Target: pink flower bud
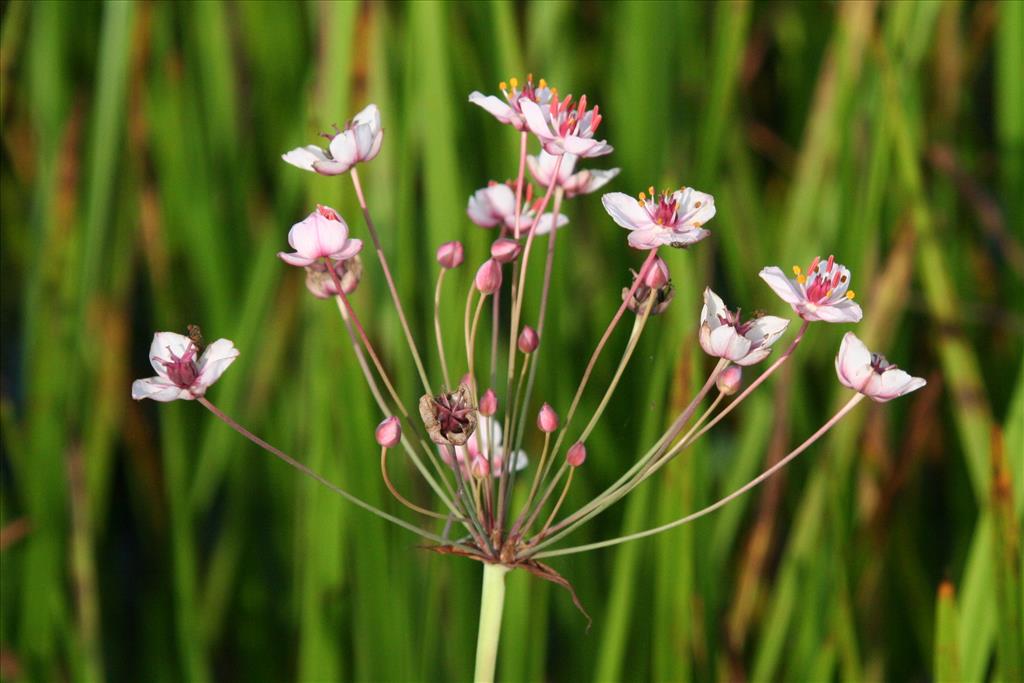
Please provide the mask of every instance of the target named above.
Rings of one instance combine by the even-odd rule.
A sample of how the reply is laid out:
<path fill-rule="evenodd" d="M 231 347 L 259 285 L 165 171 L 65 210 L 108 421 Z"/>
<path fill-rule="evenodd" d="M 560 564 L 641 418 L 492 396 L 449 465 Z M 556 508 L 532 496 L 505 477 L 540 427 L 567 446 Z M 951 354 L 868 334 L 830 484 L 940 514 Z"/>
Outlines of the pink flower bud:
<path fill-rule="evenodd" d="M 464 261 L 464 248 L 460 241 L 450 241 L 439 246 L 436 252 L 437 261 L 443 268 L 448 269 L 457 268 Z"/>
<path fill-rule="evenodd" d="M 378 444 L 385 448 L 391 448 L 397 445 L 400 441 L 402 433 L 400 422 L 397 417 L 392 416 L 387 418 L 378 425 L 375 431 L 375 437 Z"/>
<path fill-rule="evenodd" d="M 581 442 L 576 442 L 567 450 L 567 461 L 570 466 L 577 467 L 583 464 L 587 456 L 585 445 Z"/>
<path fill-rule="evenodd" d="M 489 464 L 487 459 L 481 456 L 473 457 L 473 460 L 471 466 L 471 472 L 472 476 L 478 479 L 483 479 L 487 477 L 489 473 Z"/>
<path fill-rule="evenodd" d="M 498 408 L 498 404 L 495 392 L 492 389 L 488 388 L 483 394 L 480 399 L 478 409 L 482 416 L 489 417 L 495 414 Z"/>
<path fill-rule="evenodd" d="M 548 403 L 544 403 L 539 412 L 537 420 L 537 426 L 542 432 L 549 433 L 553 432 L 558 429 L 559 423 L 559 419 L 557 414 Z"/>
<path fill-rule="evenodd" d="M 669 282 L 670 278 L 668 267 L 660 257 L 656 257 L 646 274 L 643 283 L 644 285 L 653 289 L 661 288 Z"/>
<path fill-rule="evenodd" d="M 731 365 L 720 373 L 716 381 L 716 385 L 720 392 L 725 395 L 731 395 L 736 393 L 742 385 L 742 368 L 737 365 Z"/>
<path fill-rule="evenodd" d="M 520 351 L 525 354 L 529 354 L 536 350 L 539 344 L 539 338 L 536 331 L 531 326 L 524 326 L 518 338 L 517 344 Z"/>
<path fill-rule="evenodd" d="M 501 266 L 498 261 L 492 258 L 488 260 L 480 266 L 475 276 L 475 285 L 480 292 L 485 295 L 494 293 L 500 288 L 502 281 L 502 277 Z"/>
<path fill-rule="evenodd" d="M 516 259 L 522 250 L 520 244 L 513 239 L 507 238 L 500 238 L 493 243 L 490 250 L 491 256 L 500 263 L 507 263 Z"/>

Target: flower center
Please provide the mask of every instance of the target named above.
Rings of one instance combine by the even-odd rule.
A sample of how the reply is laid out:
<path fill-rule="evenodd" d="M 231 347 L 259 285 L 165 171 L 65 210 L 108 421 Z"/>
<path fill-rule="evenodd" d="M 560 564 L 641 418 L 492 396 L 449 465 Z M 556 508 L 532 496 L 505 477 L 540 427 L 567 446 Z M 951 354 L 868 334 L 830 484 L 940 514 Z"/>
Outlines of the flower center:
<path fill-rule="evenodd" d="M 542 78 L 535 85 L 533 81 L 533 73 L 527 75 L 527 79 L 522 88 L 519 88 L 519 80 L 512 76 L 508 82 L 503 81 L 499 83 L 499 88 L 508 103 L 516 112 L 521 113 L 519 102 L 523 97 L 542 105 L 546 104 L 553 98 L 557 96 L 557 88 L 549 87 L 546 80 Z"/>
<path fill-rule="evenodd" d="M 881 374 L 887 370 L 897 367 L 893 364 L 889 363 L 883 355 L 876 353 L 871 353 L 871 367 L 877 374 Z"/>
<path fill-rule="evenodd" d="M 442 394 L 434 398 L 434 402 L 437 418 L 442 434 L 463 434 L 471 421 L 470 417 L 474 409 L 464 404 L 462 400 L 455 394 Z"/>
<path fill-rule="evenodd" d="M 196 348 L 191 342 L 181 357 L 176 356 L 168 346 L 167 350 L 172 360 L 168 361 L 161 358 L 156 358 L 165 368 L 168 378 L 178 387 L 186 389 L 192 386 L 199 374 L 195 359 Z"/>
<path fill-rule="evenodd" d="M 799 266 L 793 266 L 793 271 L 796 276 L 797 282 L 805 286 L 805 293 L 809 302 L 817 304 L 829 299 L 838 289 L 848 287 L 848 276 L 842 272 L 841 266 L 835 262 L 834 256 L 830 255 L 826 261 L 822 262 L 820 257 L 815 257 L 808 268 L 805 275 Z M 845 295 L 847 299 L 853 299 L 856 294 L 852 291 L 847 291 Z"/>
<path fill-rule="evenodd" d="M 571 95 L 567 95 L 561 102 L 552 96 L 549 108 L 551 121 L 559 136 L 575 135 L 585 137 L 593 136 L 602 119 L 597 105 L 591 111 L 586 110 L 587 100 L 585 95 L 580 97 L 578 101 L 574 102 Z"/>
<path fill-rule="evenodd" d="M 638 203 L 645 208 L 653 221 L 658 225 L 667 229 L 674 229 L 677 223 L 678 202 L 674 197 L 674 193 L 668 190 L 663 191 L 659 196 L 655 193 L 654 186 L 649 186 L 648 191 L 651 196 L 647 198 L 647 193 L 641 192 L 638 196 Z"/>
<path fill-rule="evenodd" d="M 317 210 L 320 215 L 329 220 L 337 222 L 341 220 L 338 214 L 332 209 L 328 207 L 318 204 L 317 206 Z"/>

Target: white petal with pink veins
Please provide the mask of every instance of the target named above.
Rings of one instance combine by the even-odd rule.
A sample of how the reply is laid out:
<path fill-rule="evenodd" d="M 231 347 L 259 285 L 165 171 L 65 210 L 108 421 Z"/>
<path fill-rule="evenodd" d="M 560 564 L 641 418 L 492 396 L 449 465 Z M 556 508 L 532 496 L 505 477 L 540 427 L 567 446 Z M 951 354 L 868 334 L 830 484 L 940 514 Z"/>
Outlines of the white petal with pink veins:
<path fill-rule="evenodd" d="M 922 378 L 914 377 L 899 368 L 886 369 L 879 377 L 877 393 L 869 396 L 878 402 L 884 402 L 911 392 L 923 387 L 927 382 Z"/>
<path fill-rule="evenodd" d="M 602 203 L 605 209 L 615 222 L 622 227 L 631 230 L 645 230 L 653 228 L 661 229 L 656 226 L 646 208 L 640 204 L 636 198 L 621 192 L 615 192 L 602 195 Z"/>
<path fill-rule="evenodd" d="M 860 392 L 871 377 L 877 374 L 871 366 L 871 354 L 867 347 L 855 334 L 848 332 L 843 337 L 840 348 L 835 360 L 835 367 L 840 381 L 843 385 Z"/>
<path fill-rule="evenodd" d="M 529 129 L 543 141 L 551 140 L 555 137 L 552 132 L 549 124 L 540 106 L 536 103 L 526 98 L 519 99 L 519 105 Z"/>
<path fill-rule="evenodd" d="M 156 332 L 151 343 L 149 354 L 151 365 L 160 377 L 166 377 L 166 367 L 160 362 L 160 358 L 169 362 L 173 360 L 172 356 L 179 358 L 183 357 L 187 351 L 193 344 L 188 336 L 172 332 Z"/>
<path fill-rule="evenodd" d="M 239 350 L 235 348 L 232 341 L 223 338 L 217 340 L 206 347 L 197 363 L 198 375 L 196 381 L 196 388 L 203 391 L 217 381 L 222 374 L 234 361 L 239 355 Z"/>
<path fill-rule="evenodd" d="M 162 377 L 153 377 L 155 378 L 139 379 L 134 381 L 132 385 L 132 399 L 137 400 L 149 399 L 161 402 L 169 402 L 180 398 L 189 399 L 193 398 L 190 392 L 182 389 Z"/>
<path fill-rule="evenodd" d="M 833 323 L 854 323 L 859 322 L 862 318 L 862 310 L 860 305 L 851 300 L 845 299 L 838 303 L 830 305 L 825 304 L 816 306 L 815 313 L 817 318 L 823 321 Z"/>
<path fill-rule="evenodd" d="M 315 172 L 314 164 L 318 162 L 324 162 L 329 160 L 321 148 L 314 145 L 308 145 L 308 146 L 296 148 L 282 155 L 282 159 L 288 163 L 302 169 Z"/>
<path fill-rule="evenodd" d="M 794 281 L 787 277 L 779 267 L 774 266 L 764 268 L 760 271 L 759 275 L 783 301 L 794 306 L 798 304 L 806 301 L 806 296 L 802 288 Z"/>
<path fill-rule="evenodd" d="M 664 238 L 666 233 L 664 230 L 652 228 L 653 229 L 638 229 L 631 232 L 628 236 L 627 241 L 630 246 L 636 249 L 647 250 L 662 246 L 665 244 Z"/>

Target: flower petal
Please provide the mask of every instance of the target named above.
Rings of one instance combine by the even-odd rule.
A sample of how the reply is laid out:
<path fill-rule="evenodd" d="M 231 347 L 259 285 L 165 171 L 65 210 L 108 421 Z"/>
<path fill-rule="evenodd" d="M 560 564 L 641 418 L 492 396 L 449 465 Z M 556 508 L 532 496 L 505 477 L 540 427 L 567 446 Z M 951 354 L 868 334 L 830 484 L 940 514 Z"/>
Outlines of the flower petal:
<path fill-rule="evenodd" d="M 329 149 L 334 161 L 345 169 L 342 172 L 349 170 L 359 159 L 357 142 L 354 130 L 346 130 L 341 133 L 334 136 L 329 145 Z"/>
<path fill-rule="evenodd" d="M 859 322 L 862 318 L 862 310 L 860 306 L 851 300 L 845 299 L 838 303 L 830 305 L 817 305 L 815 312 L 817 319 L 827 322 L 834 323 L 854 323 Z"/>
<path fill-rule="evenodd" d="M 330 258 L 337 261 L 342 261 L 350 259 L 360 253 L 363 247 L 363 242 L 358 239 L 349 239 L 341 250 L 330 255 Z"/>
<path fill-rule="evenodd" d="M 479 92 L 475 91 L 469 95 L 469 102 L 481 107 L 491 114 L 502 123 L 509 123 L 518 118 L 517 114 L 512 107 L 503 100 L 495 96 L 491 95 L 486 96 Z"/>
<path fill-rule="evenodd" d="M 540 106 L 531 100 L 526 98 L 519 99 L 519 106 L 530 130 L 543 142 L 551 140 L 555 138 L 552 132 L 545 116 Z"/>
<path fill-rule="evenodd" d="M 722 325 L 720 317 L 728 311 L 722 299 L 708 287 L 704 291 L 704 305 L 701 312 L 701 323 L 708 325 L 710 330 L 714 330 Z"/>
<path fill-rule="evenodd" d="M 604 170 L 599 169 L 582 171 L 570 177 L 565 183 L 566 193 L 569 197 L 592 193 L 605 185 L 618 175 L 620 171 L 619 167 L 610 169 Z"/>
<path fill-rule="evenodd" d="M 184 390 L 162 377 L 154 377 L 135 380 L 132 385 L 132 396 L 133 400 L 151 399 L 161 402 L 169 402 L 180 398 L 189 399 L 193 398 L 190 392 Z"/>
<path fill-rule="evenodd" d="M 288 163 L 304 170 L 315 171 L 314 163 L 328 160 L 324 152 L 319 146 L 311 145 L 302 147 L 296 148 L 282 155 L 282 159 Z"/>
<path fill-rule="evenodd" d="M 802 289 L 794 281 L 787 277 L 778 266 L 764 268 L 760 271 L 759 275 L 783 301 L 795 306 L 806 301 L 806 296 Z"/>
<path fill-rule="evenodd" d="M 545 235 L 550 233 L 552 228 L 552 222 L 556 229 L 561 228 L 569 223 L 569 219 L 566 215 L 559 213 L 556 222 L 552 213 L 543 213 L 538 221 L 537 226 L 534 232 L 535 235 Z"/>
<path fill-rule="evenodd" d="M 771 346 L 784 332 L 788 326 L 789 320 L 781 317 L 765 315 L 753 320 L 749 329 L 745 336 L 752 341 L 759 341 L 761 346 Z"/>
<path fill-rule="evenodd" d="M 875 372 L 871 365 L 871 354 L 865 344 L 852 332 L 848 332 L 844 336 L 835 360 L 835 365 L 838 378 L 843 385 L 860 392 Z"/>
<path fill-rule="evenodd" d="M 651 218 L 647 210 L 636 198 L 621 192 L 603 194 L 602 203 L 606 211 L 619 226 L 631 230 L 644 230 L 657 227 Z"/>
<path fill-rule="evenodd" d="M 173 360 L 171 354 L 179 358 L 183 357 L 187 350 L 192 345 L 192 341 L 187 336 L 177 333 L 164 331 L 155 333 L 149 352 L 149 356 L 152 366 L 160 377 L 166 377 L 166 370 L 164 366 L 158 359 L 164 360 L 169 362 Z"/>
<path fill-rule="evenodd" d="M 922 378 L 914 377 L 899 368 L 891 368 L 882 372 L 877 383 L 877 391 L 869 396 L 876 401 L 885 402 L 916 390 L 924 386 L 927 382 Z"/>
<path fill-rule="evenodd" d="M 310 265 L 318 259 L 303 256 L 297 253 L 278 252 L 277 256 L 290 265 L 302 267 Z"/>
<path fill-rule="evenodd" d="M 212 385 L 234 361 L 239 355 L 239 350 L 235 348 L 232 341 L 224 338 L 217 340 L 206 347 L 197 364 L 197 368 L 199 372 L 195 383 L 192 387 L 192 392 L 200 394 L 205 392 L 205 389 Z"/>
<path fill-rule="evenodd" d="M 667 231 L 655 228 L 649 229 L 638 229 L 630 232 L 627 239 L 629 246 L 637 249 L 646 250 L 652 249 L 661 246 L 665 244 L 664 238 Z"/>

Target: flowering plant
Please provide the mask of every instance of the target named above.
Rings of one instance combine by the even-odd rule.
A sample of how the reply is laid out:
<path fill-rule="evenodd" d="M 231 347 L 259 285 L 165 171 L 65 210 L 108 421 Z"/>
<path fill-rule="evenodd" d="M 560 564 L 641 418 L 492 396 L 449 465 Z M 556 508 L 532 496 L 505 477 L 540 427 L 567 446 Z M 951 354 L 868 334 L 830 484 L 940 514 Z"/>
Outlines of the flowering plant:
<path fill-rule="evenodd" d="M 617 170 L 575 170 L 578 160 L 612 153 L 611 144 L 594 136 L 602 119 L 597 106 L 588 110 L 586 97 L 558 99 L 557 90 L 529 77 L 521 90 L 516 78 L 501 86 L 506 101 L 473 93 L 469 99 L 520 133 L 517 180 L 480 189 L 468 201 L 467 214 L 476 225 L 497 230 L 488 259 L 478 265 L 470 288 L 454 297 L 465 302 L 460 342 L 465 348 L 465 365 L 452 374 L 440 314 L 445 298 L 445 274 L 465 263 L 465 250 L 458 240 L 438 245 L 432 345 L 439 364 L 432 374 L 413 334 L 363 192 L 357 167 L 378 155 L 383 135 L 380 112 L 371 104 L 332 137 L 327 149 L 304 146 L 282 155 L 287 163 L 324 175 L 350 174 L 363 219 L 423 391 L 416 407 L 406 405 L 349 298 L 364 274 L 359 255 L 364 247 L 337 210 L 320 205 L 287 234 L 292 251 L 278 254 L 286 264 L 306 269 L 309 291 L 319 298 L 335 298 L 354 353 L 383 419 L 376 430 L 382 480 L 397 501 L 435 526 L 419 525 L 368 504 L 247 430 L 206 398 L 207 391 L 239 354 L 230 341 L 221 339 L 203 349 L 202 336 L 157 332 L 150 353 L 158 377 L 134 382 L 133 399 L 195 400 L 249 440 L 355 504 L 428 540 L 433 551 L 479 560 L 484 567 L 475 679 L 493 680 L 506 572 L 519 568 L 566 588 L 582 612 L 583 608 L 569 581 L 542 560 L 622 543 L 683 525 L 710 513 L 753 488 L 801 454 L 867 396 L 881 402 L 913 391 L 924 384 L 868 350 L 851 332 L 845 336 L 835 363 L 840 382 L 856 392 L 832 418 L 767 470 L 711 505 L 657 527 L 600 542 L 565 547 L 560 542 L 643 483 L 727 416 L 793 355 L 812 322 L 852 323 L 863 315 L 850 288 L 851 272 L 832 258 L 814 259 L 806 274 L 796 266 L 793 281 L 777 268 L 765 268 L 760 275 L 804 322 L 783 351 L 742 390 L 742 369 L 765 361 L 790 324 L 782 317 L 757 314 L 745 321 L 708 287 L 694 339 L 716 361 L 701 389 L 650 446 L 599 496 L 561 516 L 576 471 L 591 457 L 586 442 L 609 404 L 646 328 L 672 301 L 672 279 L 659 249 L 692 247 L 712 234 L 705 226 L 716 214 L 714 197 L 691 188 L 641 192 L 636 198 L 618 191 L 603 195 L 602 202 L 613 222 L 630 231 L 625 245 L 647 253 L 622 290 L 622 300 L 596 344 L 564 416 L 546 401 L 537 407 L 533 393 L 538 353 L 560 354 L 544 342 L 544 330 L 558 235 L 569 220 L 561 213 L 565 200 L 592 192 L 614 179 Z M 580 415 L 580 403 L 593 378 L 593 371 L 627 312 L 635 317 L 614 372 L 592 414 Z M 399 450 L 436 496 L 433 503 L 411 501 L 389 478 L 388 454 Z M 540 238 L 547 238 L 543 274 L 536 320 L 526 320 L 524 309 L 531 258 Z M 544 189 L 536 195 L 524 178 L 527 167 Z M 530 135 L 540 144 L 537 157 L 526 154 Z M 490 309 L 492 324 L 483 323 L 485 307 Z M 697 414 L 714 389 L 718 394 Z M 526 439 L 532 423 L 536 437 Z M 530 454 L 528 443 L 541 446 Z"/>

